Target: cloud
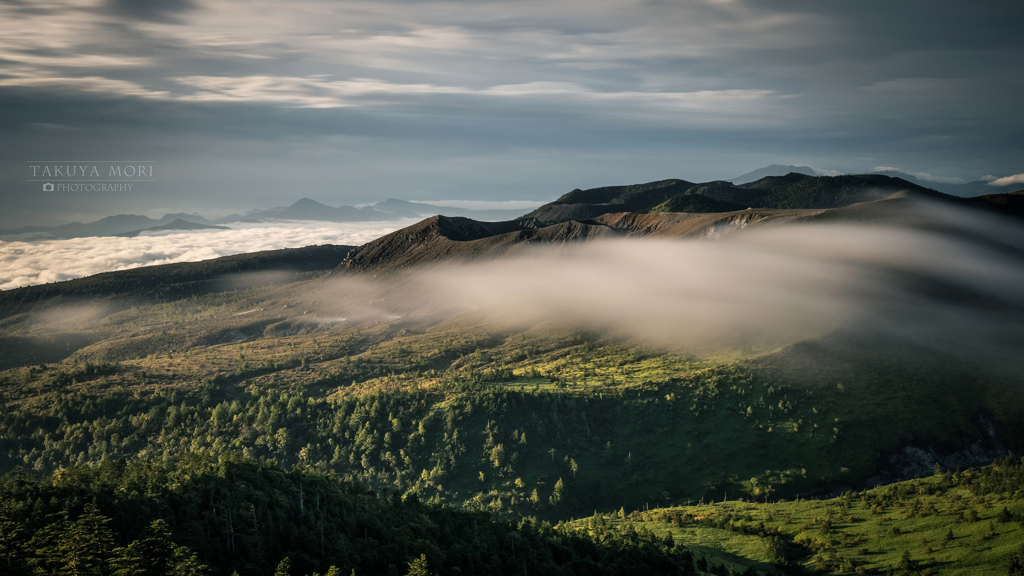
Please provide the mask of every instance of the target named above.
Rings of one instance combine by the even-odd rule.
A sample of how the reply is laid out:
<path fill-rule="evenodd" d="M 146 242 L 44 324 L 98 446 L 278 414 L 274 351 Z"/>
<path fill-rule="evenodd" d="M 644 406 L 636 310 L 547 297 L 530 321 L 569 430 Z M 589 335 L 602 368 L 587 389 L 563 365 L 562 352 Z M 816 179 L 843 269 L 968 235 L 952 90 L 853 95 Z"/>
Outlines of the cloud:
<path fill-rule="evenodd" d="M 309 108 L 334 108 L 359 106 L 376 107 L 404 102 L 421 97 L 444 96 L 461 96 L 481 98 L 533 99 L 557 102 L 623 105 L 634 109 L 727 114 L 760 123 L 771 120 L 762 116 L 764 101 L 781 96 L 770 90 L 707 90 L 684 92 L 597 91 L 574 83 L 542 81 L 494 86 L 480 89 L 428 84 L 404 84 L 369 78 L 355 78 L 348 80 L 331 80 L 320 77 L 249 76 L 235 77 L 191 76 L 173 78 L 180 84 L 198 90 L 189 93 L 147 92 L 138 87 L 111 82 L 110 90 L 121 94 L 199 102 L 268 103 Z M 96 80 L 48 78 L 38 82 L 65 82 L 69 85 L 82 84 L 84 90 L 98 86 Z M 12 80 L 7 85 L 24 85 L 34 80 L 26 79 L 19 82 Z"/>
<path fill-rule="evenodd" d="M 109 237 L 94 237 L 65 240 L 34 240 L 0 241 L 0 289 L 7 290 L 23 286 L 59 281 L 105 272 L 151 265 L 204 260 L 234 254 L 321 244 L 359 245 L 410 224 L 414 219 L 385 223 L 378 222 L 339 224 L 316 222 L 232 225 L 230 230 L 147 232 L 133 238 Z"/>
<path fill-rule="evenodd" d="M 872 342 L 879 336 L 903 338 L 932 349 L 979 361 L 998 363 L 1015 357 L 1024 329 L 1024 283 L 1024 232 L 1015 222 L 936 204 L 922 204 L 918 213 L 925 223 L 919 228 L 835 224 L 823 225 L 804 224 L 740 231 L 721 240 L 615 240 L 547 246 L 522 246 L 497 260 L 445 265 L 397 274 L 382 282 L 359 276 L 338 276 L 312 297 L 325 317 L 348 318 L 367 313 L 366 302 L 373 301 L 374 314 L 389 322 L 431 320 L 471 312 L 473 319 L 484 318 L 525 329 L 549 323 L 584 325 L 601 333 L 638 339 L 671 350 L 696 353 L 744 348 L 758 352 L 839 331 Z"/>
<path fill-rule="evenodd" d="M 169 97 L 169 93 L 165 91 L 153 91 L 133 82 L 95 76 L 65 77 L 53 77 L 35 76 L 33 77 L 16 77 L 0 79 L 0 87 L 24 87 L 55 88 L 76 90 L 87 93 L 96 93 L 111 96 L 127 96 L 131 97 L 165 99 Z"/>
<path fill-rule="evenodd" d="M 966 182 L 963 178 L 955 177 L 948 177 L 936 176 L 926 172 L 913 172 L 890 166 L 877 166 L 871 170 L 874 172 L 899 172 L 913 176 L 918 179 L 929 182 L 949 184 L 962 184 Z"/>
<path fill-rule="evenodd" d="M 1007 186 L 1017 184 L 1024 184 L 1024 173 L 994 179 L 987 184 L 991 186 Z"/>
<path fill-rule="evenodd" d="M 147 20 L 159 21 L 180 22 L 179 14 L 198 8 L 192 0 L 149 0 L 142 2 L 131 0 L 107 0 L 107 11 L 112 14 Z"/>
<path fill-rule="evenodd" d="M 403 196 L 465 198 L 523 193 L 536 197 L 578 187 L 670 177 L 698 180 L 721 178 L 770 154 L 848 171 L 859 169 L 851 158 L 870 156 L 896 165 L 945 166 L 931 181 L 955 181 L 950 175 L 1014 170 L 1023 126 L 1017 100 L 1024 80 L 1003 72 L 1019 58 L 1013 27 L 1024 6 L 935 2 L 925 14 L 893 6 L 893 17 L 880 21 L 874 8 L 857 2 L 761 3 L 748 0 L 669 2 L 595 0 L 587 3 L 510 0 L 506 2 L 384 1 L 155 0 L 45 0 L 37 2 L 0 2 L 0 146 L 9 165 L 28 158 L 20 154 L 91 153 L 109 158 L 125 150 L 150 151 L 150 156 L 208 178 L 167 182 L 168 190 L 200 199 L 182 203 L 187 210 L 207 209 L 230 193 L 244 208 L 282 189 L 344 189 L 347 203 L 379 201 L 373 193 Z M 64 204 L 30 194 L 16 169 L 0 170 L 0 186 L 23 196 L 10 202 L 42 210 Z M 118 201 L 95 199 L 94 211 L 108 214 Z M 272 174 L 238 186 L 239 177 L 263 169 Z M 141 212 L 157 201 L 155 192 L 132 209 Z M 483 154 L 489 161 L 468 167 L 463 160 Z M 68 133 L 56 138 L 46 126 L 64 126 Z"/>

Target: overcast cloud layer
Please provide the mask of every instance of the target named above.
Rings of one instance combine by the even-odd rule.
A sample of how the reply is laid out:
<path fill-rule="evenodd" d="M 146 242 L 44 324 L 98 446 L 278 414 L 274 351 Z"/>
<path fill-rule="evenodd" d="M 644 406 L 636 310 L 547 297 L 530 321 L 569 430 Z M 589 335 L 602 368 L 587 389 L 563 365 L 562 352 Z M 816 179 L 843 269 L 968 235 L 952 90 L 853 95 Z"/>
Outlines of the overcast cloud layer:
<path fill-rule="evenodd" d="M 238 224 L 227 230 L 178 231 L 172 232 L 145 232 L 136 237 L 92 237 L 63 240 L 0 241 L 0 290 L 87 276 L 101 272 L 134 268 L 142 266 L 204 260 L 234 254 L 323 244 L 360 245 L 412 223 L 414 219 L 405 221 L 340 224 L 320 222 L 257 224 Z"/>
<path fill-rule="evenodd" d="M 189 211 L 261 209 L 307 196 L 337 206 L 385 199 L 547 200 L 573 188 L 679 177 L 692 180 L 724 179 L 773 162 L 855 172 L 884 164 L 947 182 L 1005 178 L 1022 173 L 1024 115 L 1021 111 L 1024 4 L 1010 0 L 862 2 L 716 0 L 658 1 L 295 1 L 163 0 L 143 3 L 120 0 L 0 0 L 0 227 L 145 211 L 157 206 Z M 43 192 L 39 182 L 28 182 L 27 162 L 39 160 L 153 160 L 155 182 L 140 183 L 130 192 Z"/>

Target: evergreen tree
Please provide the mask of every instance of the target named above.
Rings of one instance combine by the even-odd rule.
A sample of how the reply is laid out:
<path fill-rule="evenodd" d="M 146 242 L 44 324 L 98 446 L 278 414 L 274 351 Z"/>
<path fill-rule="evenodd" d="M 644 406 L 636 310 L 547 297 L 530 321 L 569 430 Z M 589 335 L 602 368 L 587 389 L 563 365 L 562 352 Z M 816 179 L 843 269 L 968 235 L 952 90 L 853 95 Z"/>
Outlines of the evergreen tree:
<path fill-rule="evenodd" d="M 554 487 L 552 494 L 549 499 L 549 502 L 553 505 L 557 505 L 562 501 L 563 497 L 564 485 L 563 480 L 559 478 Z"/>
<path fill-rule="evenodd" d="M 105 525 L 111 520 L 100 514 L 94 505 L 86 503 L 84 513 L 59 536 L 57 546 L 63 558 L 62 573 L 75 576 L 102 576 L 108 573 L 113 549 L 113 532 Z"/>
<path fill-rule="evenodd" d="M 0 499 L 0 565 L 8 572 L 13 572 L 20 562 L 21 552 L 19 545 L 23 531 L 15 519 L 19 511 L 19 504 L 12 500 Z"/>
<path fill-rule="evenodd" d="M 115 576 L 198 576 L 206 573 L 207 569 L 189 549 L 178 545 L 171 541 L 169 528 L 164 520 L 158 519 L 150 523 L 143 538 L 132 542 L 128 547 L 116 549 L 114 562 Z"/>
<path fill-rule="evenodd" d="M 419 558 L 408 563 L 409 569 L 405 576 L 431 576 L 431 573 L 428 568 L 427 558 L 425 554 L 421 554 Z"/>
<path fill-rule="evenodd" d="M 912 559 L 909 551 L 904 551 L 900 562 L 898 566 L 901 570 L 913 572 L 918 570 L 917 562 Z"/>
<path fill-rule="evenodd" d="M 33 535 L 27 545 L 30 554 L 28 564 L 32 571 L 38 574 L 58 574 L 64 569 L 64 558 L 59 546 L 62 535 L 68 531 L 71 524 L 66 510 L 62 510 L 47 517 L 47 524 Z"/>

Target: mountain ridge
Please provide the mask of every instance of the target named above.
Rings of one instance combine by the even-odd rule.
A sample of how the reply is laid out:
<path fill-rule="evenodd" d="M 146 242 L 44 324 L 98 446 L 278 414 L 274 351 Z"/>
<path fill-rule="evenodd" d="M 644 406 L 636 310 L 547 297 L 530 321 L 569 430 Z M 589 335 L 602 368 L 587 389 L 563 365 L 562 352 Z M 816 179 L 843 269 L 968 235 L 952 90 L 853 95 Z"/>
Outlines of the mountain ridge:
<path fill-rule="evenodd" d="M 826 173 L 806 165 L 792 165 L 772 164 L 726 180 L 736 185 L 752 182 L 768 176 L 775 176 L 784 175 L 790 173 L 796 173 L 813 176 L 826 175 Z"/>
<path fill-rule="evenodd" d="M 864 201 L 880 199 L 899 191 L 909 190 L 932 195 L 940 193 L 904 180 L 881 175 L 811 176 L 795 173 L 782 176 L 767 176 L 753 182 L 737 185 L 727 181 L 714 181 L 697 184 L 678 179 L 664 180 L 634 185 L 601 187 L 588 190 L 576 189 L 525 215 L 546 222 L 555 222 L 567 220 L 583 220 L 614 212 L 634 212 L 669 211 L 674 207 L 686 207 L 695 212 L 718 212 L 727 203 L 739 208 L 790 209 L 824 209 L 845 206 Z M 674 200 L 675 206 L 667 205 Z"/>
<path fill-rule="evenodd" d="M 167 224 L 120 234 L 114 236 L 127 237 L 135 237 L 143 232 L 152 231 L 180 231 L 211 230 L 213 229 L 226 230 L 230 227 L 190 222 L 179 218 Z"/>

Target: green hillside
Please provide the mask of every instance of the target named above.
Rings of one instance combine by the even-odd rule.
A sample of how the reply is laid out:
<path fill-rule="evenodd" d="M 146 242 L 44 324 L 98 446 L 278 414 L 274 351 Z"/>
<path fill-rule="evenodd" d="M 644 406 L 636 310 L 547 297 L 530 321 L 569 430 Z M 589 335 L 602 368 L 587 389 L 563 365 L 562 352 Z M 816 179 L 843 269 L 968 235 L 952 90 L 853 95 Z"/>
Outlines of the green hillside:
<path fill-rule="evenodd" d="M 909 464 L 891 461 L 909 447 L 926 454 L 925 470 L 942 457 L 980 464 L 1021 446 L 1022 400 L 1006 376 L 951 358 L 923 353 L 896 341 L 871 340 L 872 345 L 841 335 L 748 358 L 740 355 L 699 358 L 669 354 L 560 325 L 509 329 L 460 319 L 424 329 L 376 325 L 285 335 L 271 319 L 259 340 L 187 345 L 217 315 L 262 326 L 256 317 L 279 289 L 267 288 L 235 294 L 214 308 L 214 300 L 138 307 L 92 323 L 100 341 L 60 363 L 0 371 L 0 389 L 6 409 L 0 417 L 0 469 L 22 466 L 44 473 L 68 466 L 136 456 L 171 458 L 183 450 L 219 457 L 231 453 L 331 471 L 346 478 L 468 508 L 555 519 L 598 509 L 675 504 L 728 492 L 751 495 L 756 486 L 779 496 L 857 486 L 874 476 L 900 478 Z M 123 337 L 160 320 L 158 339 Z"/>
<path fill-rule="evenodd" d="M 810 573 L 1014 575 L 1024 572 L 1024 460 L 1007 459 L 987 468 L 954 472 L 937 469 L 933 476 L 859 491 L 849 491 L 834 499 L 779 501 L 768 503 L 733 501 L 597 515 L 567 523 L 576 534 L 598 538 L 607 535 L 638 534 L 652 542 L 662 541 L 691 551 L 697 571 L 716 574 L 760 572 Z"/>

